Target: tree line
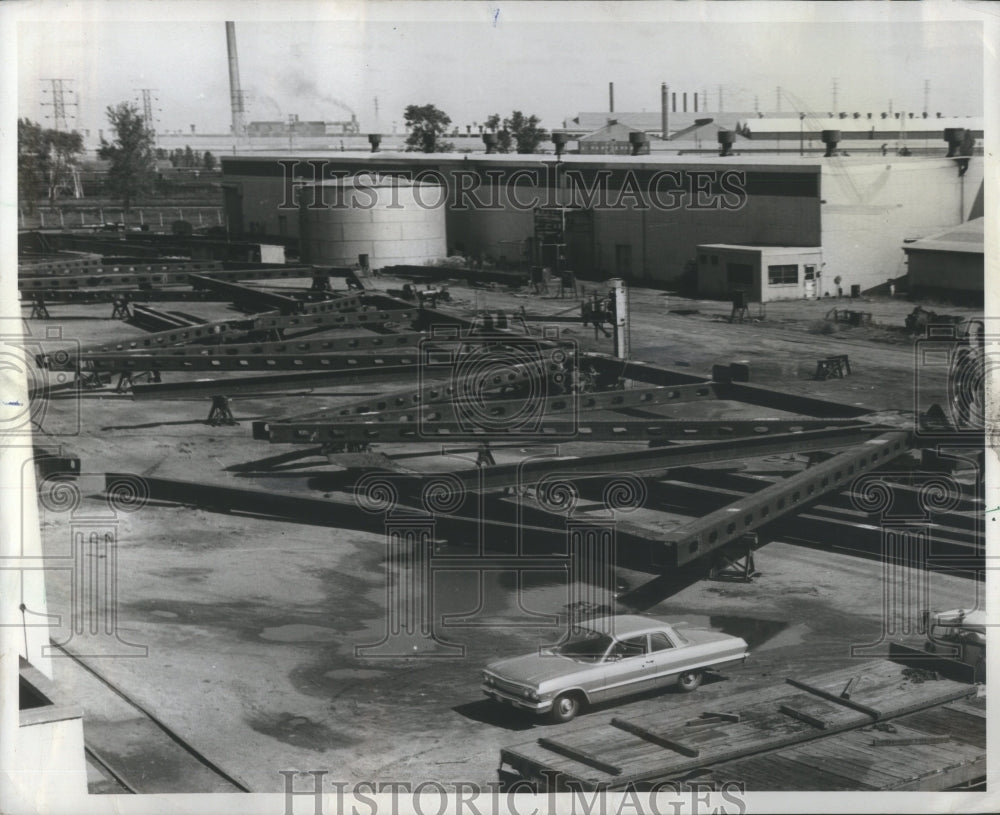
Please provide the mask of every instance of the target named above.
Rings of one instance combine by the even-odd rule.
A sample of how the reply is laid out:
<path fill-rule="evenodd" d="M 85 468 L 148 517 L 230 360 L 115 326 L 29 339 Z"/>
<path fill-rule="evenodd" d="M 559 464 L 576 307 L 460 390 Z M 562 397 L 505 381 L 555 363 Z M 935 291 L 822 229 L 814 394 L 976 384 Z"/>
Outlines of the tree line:
<path fill-rule="evenodd" d="M 454 145 L 443 140 L 452 121 L 447 114 L 432 104 L 407 106 L 404 112 L 404 120 L 409 133 L 405 142 L 407 151 L 432 153 L 453 151 Z M 497 136 L 497 150 L 503 153 L 515 152 L 521 154 L 535 153 L 548 136 L 547 130 L 539 127 L 540 119 L 534 115 L 527 115 L 515 109 L 508 117 L 501 118 L 496 112 L 485 119 L 485 127 Z"/>

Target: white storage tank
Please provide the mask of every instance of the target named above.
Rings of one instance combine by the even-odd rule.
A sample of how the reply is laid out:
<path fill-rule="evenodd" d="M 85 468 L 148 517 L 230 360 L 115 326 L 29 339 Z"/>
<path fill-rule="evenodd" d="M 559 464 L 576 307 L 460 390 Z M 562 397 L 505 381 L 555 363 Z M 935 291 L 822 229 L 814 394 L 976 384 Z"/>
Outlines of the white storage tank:
<path fill-rule="evenodd" d="M 317 265 L 348 266 L 358 262 L 359 255 L 367 254 L 372 269 L 399 264 L 419 265 L 447 257 L 446 227 L 447 191 L 441 184 L 412 181 L 397 177 L 360 174 L 347 178 L 333 179 L 305 187 L 299 192 L 300 252 L 303 262 Z"/>

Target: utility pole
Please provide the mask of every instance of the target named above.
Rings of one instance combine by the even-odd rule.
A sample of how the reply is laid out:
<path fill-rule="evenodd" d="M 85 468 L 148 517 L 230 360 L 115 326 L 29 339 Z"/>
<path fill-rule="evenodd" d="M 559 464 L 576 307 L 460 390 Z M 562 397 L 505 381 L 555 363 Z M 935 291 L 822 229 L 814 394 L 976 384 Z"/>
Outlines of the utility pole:
<path fill-rule="evenodd" d="M 51 101 L 40 103 L 45 107 L 52 107 L 52 117 L 54 130 L 62 132 L 70 132 L 66 108 L 78 108 L 78 101 L 66 101 L 66 96 L 73 94 L 73 90 L 65 86 L 74 80 L 59 78 L 41 79 L 41 81 L 50 83 L 50 89 L 43 89 L 42 93 L 51 93 Z"/>
<path fill-rule="evenodd" d="M 925 118 L 928 115 L 929 107 L 930 80 L 925 78 L 924 87 L 924 99 L 923 112 Z"/>
<path fill-rule="evenodd" d="M 838 81 L 834 77 L 832 85 L 832 96 L 833 112 L 835 116 L 839 113 L 838 106 Z"/>
<path fill-rule="evenodd" d="M 379 121 L 379 101 L 377 96 L 375 96 L 374 99 L 375 128 L 375 132 L 380 132 Z"/>

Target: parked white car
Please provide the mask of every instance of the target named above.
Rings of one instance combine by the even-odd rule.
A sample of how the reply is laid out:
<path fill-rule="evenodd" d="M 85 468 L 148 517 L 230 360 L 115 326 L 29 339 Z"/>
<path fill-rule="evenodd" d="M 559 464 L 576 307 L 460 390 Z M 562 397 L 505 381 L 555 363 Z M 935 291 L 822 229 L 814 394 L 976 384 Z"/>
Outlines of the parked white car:
<path fill-rule="evenodd" d="M 747 642 L 741 638 L 705 629 L 674 626 L 655 619 L 636 615 L 623 615 L 596 619 L 578 626 L 567 640 L 555 647 L 489 664 L 483 673 L 482 691 L 498 702 L 541 714 L 548 714 L 556 722 L 570 722 L 584 706 L 676 684 L 683 691 L 691 691 L 700 686 L 704 670 L 744 661 L 749 655 Z"/>

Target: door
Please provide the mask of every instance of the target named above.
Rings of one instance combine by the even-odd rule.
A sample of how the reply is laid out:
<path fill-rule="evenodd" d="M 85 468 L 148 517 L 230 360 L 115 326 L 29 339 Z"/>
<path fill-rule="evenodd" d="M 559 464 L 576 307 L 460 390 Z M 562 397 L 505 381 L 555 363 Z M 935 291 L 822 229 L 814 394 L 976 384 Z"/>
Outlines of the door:
<path fill-rule="evenodd" d="M 654 675 L 653 670 L 653 661 L 649 654 L 648 636 L 644 634 L 630 638 L 619 640 L 613 646 L 607 666 L 605 690 L 600 699 L 613 699 L 647 690 L 653 686 Z"/>
<path fill-rule="evenodd" d="M 814 299 L 816 296 L 816 265 L 804 265 L 804 297 L 807 299 Z"/>

